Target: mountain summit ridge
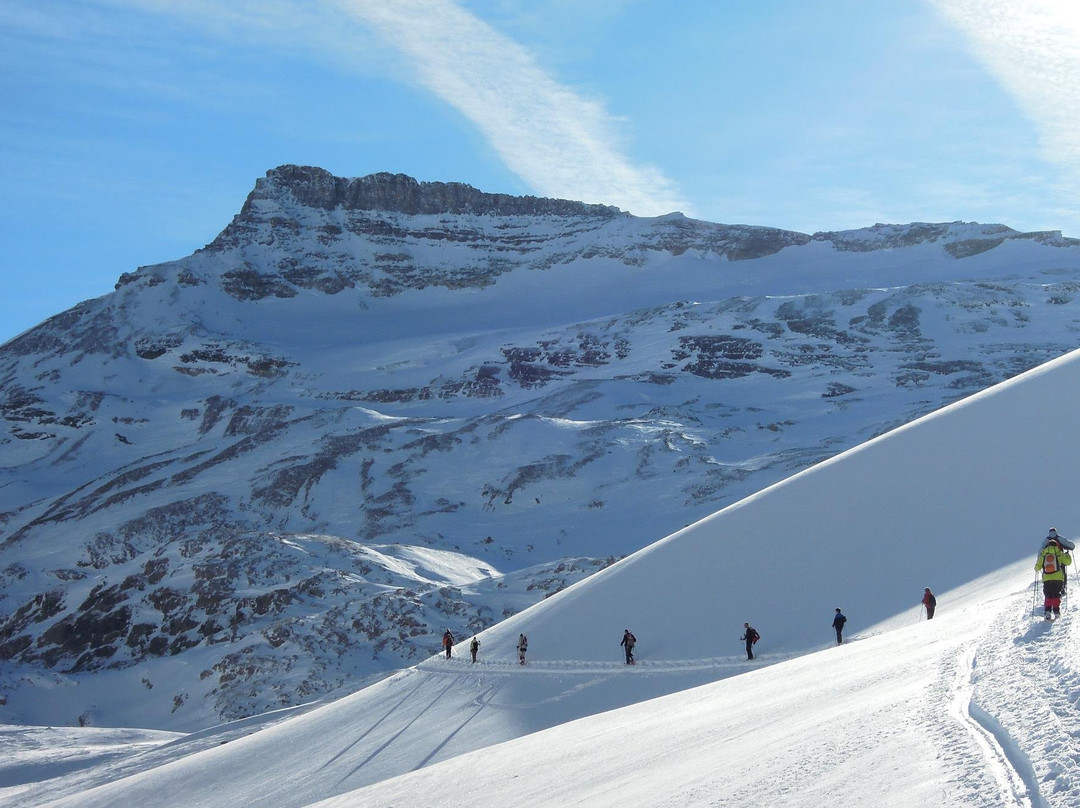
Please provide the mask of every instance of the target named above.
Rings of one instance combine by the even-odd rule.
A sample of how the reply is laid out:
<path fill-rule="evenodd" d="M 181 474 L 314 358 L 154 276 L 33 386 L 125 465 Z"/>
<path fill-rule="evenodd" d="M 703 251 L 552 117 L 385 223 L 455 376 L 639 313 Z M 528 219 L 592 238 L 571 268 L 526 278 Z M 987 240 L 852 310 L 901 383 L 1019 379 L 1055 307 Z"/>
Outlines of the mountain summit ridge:
<path fill-rule="evenodd" d="M 255 216 L 255 210 L 261 202 L 283 203 L 289 197 L 301 206 L 326 210 L 361 211 L 405 214 L 410 216 L 461 215 L 496 217 L 533 216 L 642 219 L 692 232 L 703 225 L 715 228 L 750 229 L 786 234 L 791 243 L 806 244 L 809 240 L 832 242 L 837 249 L 895 248 L 930 241 L 950 243 L 958 239 L 985 239 L 994 241 L 993 247 L 1010 238 L 1029 238 L 1063 245 L 1080 246 L 1080 240 L 1063 238 L 1060 231 L 1021 232 L 1002 224 L 955 221 L 942 223 L 914 222 L 907 224 L 878 223 L 873 226 L 842 230 L 818 231 L 812 234 L 761 225 L 729 224 L 689 218 L 676 211 L 658 217 L 637 217 L 614 206 L 581 202 L 568 199 L 484 192 L 461 182 L 421 181 L 403 173 L 380 172 L 353 178 L 338 176 L 320 167 L 284 164 L 268 171 L 255 185 L 243 205 L 237 219 Z"/>
<path fill-rule="evenodd" d="M 325 209 L 376 210 L 414 215 L 465 214 L 495 216 L 542 215 L 608 217 L 629 216 L 617 207 L 562 199 L 483 192 L 468 184 L 456 182 L 421 182 L 406 174 L 379 172 L 355 178 L 344 178 L 318 167 L 286 164 L 268 171 L 264 178 L 259 179 L 244 205 L 244 209 L 260 200 L 289 194 L 303 205 Z"/>

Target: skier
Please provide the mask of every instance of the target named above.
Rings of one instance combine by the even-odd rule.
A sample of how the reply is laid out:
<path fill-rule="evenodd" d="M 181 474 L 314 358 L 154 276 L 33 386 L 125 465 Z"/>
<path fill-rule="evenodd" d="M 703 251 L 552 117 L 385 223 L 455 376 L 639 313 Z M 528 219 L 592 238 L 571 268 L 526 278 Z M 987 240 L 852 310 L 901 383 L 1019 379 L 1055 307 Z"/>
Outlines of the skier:
<path fill-rule="evenodd" d="M 453 636 L 448 628 L 446 629 L 442 639 L 442 643 L 445 650 L 445 655 L 446 659 L 451 659 L 452 648 L 454 641 Z"/>
<path fill-rule="evenodd" d="M 760 636 L 756 630 L 748 623 L 744 623 L 744 634 L 740 639 L 744 640 L 748 660 L 753 660 L 754 658 L 752 647 L 758 640 Z"/>
<path fill-rule="evenodd" d="M 847 619 L 842 613 L 840 608 L 836 608 L 832 625 L 835 630 L 837 644 L 842 644 L 842 632 Z"/>
<path fill-rule="evenodd" d="M 1071 554 L 1063 545 L 1062 540 L 1052 527 L 1044 546 L 1040 552 L 1035 565 L 1035 570 L 1042 572 L 1044 600 L 1044 618 L 1049 621 L 1060 617 L 1060 605 L 1066 582 L 1066 567 L 1072 564 Z"/>
<path fill-rule="evenodd" d="M 1052 540 L 1056 540 L 1061 546 L 1064 549 L 1071 553 L 1075 548 L 1075 543 L 1059 535 L 1055 528 L 1051 527 L 1045 540 L 1044 541 L 1044 547 Z"/>
<path fill-rule="evenodd" d="M 619 644 L 624 647 L 626 664 L 631 665 L 635 664 L 633 653 L 633 650 L 636 643 L 636 637 L 631 633 L 629 629 L 625 629 L 621 643 Z"/>
<path fill-rule="evenodd" d="M 926 611 L 927 620 L 933 619 L 936 607 L 936 598 L 928 587 L 924 589 L 924 594 L 921 603 L 925 607 Z"/>
<path fill-rule="evenodd" d="M 474 636 L 470 644 L 470 650 L 472 663 L 476 664 L 477 660 L 477 656 L 480 645 L 478 638 Z"/>
<path fill-rule="evenodd" d="M 528 643 L 528 639 L 522 632 L 519 636 L 518 642 L 516 647 L 519 655 L 519 665 L 526 665 L 526 655 Z"/>

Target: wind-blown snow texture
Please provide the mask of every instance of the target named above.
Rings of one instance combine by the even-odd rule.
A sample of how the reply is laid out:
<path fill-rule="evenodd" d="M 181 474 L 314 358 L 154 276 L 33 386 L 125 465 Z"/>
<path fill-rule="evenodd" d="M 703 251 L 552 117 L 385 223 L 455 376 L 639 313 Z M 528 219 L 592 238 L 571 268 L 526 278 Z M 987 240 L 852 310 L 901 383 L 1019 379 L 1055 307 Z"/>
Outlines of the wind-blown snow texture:
<path fill-rule="evenodd" d="M 482 662 L 433 658 L 348 697 L 248 734 L 228 726 L 120 760 L 69 772 L 45 761 L 36 782 L 8 779 L 1 796 L 22 805 L 372 806 L 442 804 L 739 805 L 1072 806 L 1080 799 L 1080 666 L 1072 610 L 1052 625 L 1033 613 L 1033 562 L 1049 521 L 1074 536 L 1080 507 L 1071 493 L 1080 453 L 1072 396 L 1080 382 L 1078 351 L 802 472 L 664 539 L 480 634 Z M 747 619 L 763 634 L 758 662 L 746 662 L 736 636 Z M 622 665 L 618 639 L 627 624 L 639 638 L 637 666 Z M 848 642 L 836 648 L 829 623 L 834 603 L 849 614 Z M 33 759 L 36 737 L 27 729 L 8 740 L 15 758 Z M 927 623 L 916 605 L 925 584 L 939 592 L 938 615 Z M 512 642 L 520 631 L 531 637 L 529 665 L 516 666 Z M 42 779 L 50 764 L 61 777 Z"/>
<path fill-rule="evenodd" d="M 135 726 L 185 731 L 354 689 L 435 651 L 444 626 L 465 638 L 677 529 L 869 438 L 1076 347 L 1080 245 L 1055 233 L 1020 234 L 999 225 L 919 224 L 813 235 L 694 221 L 678 215 L 642 220 L 603 206 L 487 195 L 461 185 L 423 184 L 391 174 L 346 181 L 316 169 L 286 166 L 260 180 L 241 212 L 213 243 L 189 258 L 123 275 L 115 292 L 59 315 L 0 348 L 0 676 L 3 722 Z M 724 563 L 745 565 L 747 583 L 759 579 L 749 549 Z M 820 501 L 841 515 L 850 504 L 833 491 Z M 793 651 L 804 648 L 777 629 L 769 638 Z M 642 591 L 663 598 L 665 581 L 651 581 Z"/>

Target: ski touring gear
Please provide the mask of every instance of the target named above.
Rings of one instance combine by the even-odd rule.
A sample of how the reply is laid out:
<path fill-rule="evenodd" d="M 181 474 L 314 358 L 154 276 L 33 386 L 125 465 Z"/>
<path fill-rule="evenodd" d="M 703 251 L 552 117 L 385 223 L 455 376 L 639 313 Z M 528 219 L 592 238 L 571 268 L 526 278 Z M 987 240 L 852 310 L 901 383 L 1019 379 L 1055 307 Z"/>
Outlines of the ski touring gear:
<path fill-rule="evenodd" d="M 519 635 L 517 646 L 519 657 L 519 665 L 526 665 L 526 655 L 528 644 L 528 638 L 523 633 Z"/>
<path fill-rule="evenodd" d="M 1044 575 L 1056 573 L 1058 571 L 1057 562 L 1057 555 L 1054 553 L 1047 553 L 1043 555 L 1043 573 Z"/>
<path fill-rule="evenodd" d="M 480 647 L 480 643 L 478 639 L 474 636 L 470 644 L 470 651 L 471 655 L 472 663 L 476 663 L 478 651 Z"/>
<path fill-rule="evenodd" d="M 1041 571 L 1043 581 L 1051 580 L 1064 581 L 1066 577 L 1066 572 L 1064 568 L 1071 565 L 1072 559 L 1069 551 L 1060 546 L 1056 541 L 1050 541 L 1040 552 L 1034 569 Z"/>

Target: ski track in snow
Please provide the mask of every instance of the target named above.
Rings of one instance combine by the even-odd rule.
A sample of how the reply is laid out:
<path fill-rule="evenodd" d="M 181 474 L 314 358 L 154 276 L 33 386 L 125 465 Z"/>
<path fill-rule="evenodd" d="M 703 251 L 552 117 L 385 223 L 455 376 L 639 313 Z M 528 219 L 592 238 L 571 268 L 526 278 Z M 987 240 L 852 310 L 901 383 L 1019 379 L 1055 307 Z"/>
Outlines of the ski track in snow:
<path fill-rule="evenodd" d="M 558 660 L 529 661 L 523 666 L 516 662 L 503 660 L 478 661 L 474 664 L 460 657 L 455 657 L 447 661 L 442 656 L 417 664 L 418 668 L 427 672 L 452 675 L 489 673 L 508 675 L 515 671 L 544 675 L 583 674 L 593 673 L 637 675 L 652 673 L 657 674 L 718 669 L 747 671 L 762 665 L 776 664 L 805 654 L 757 654 L 752 662 L 743 656 L 728 656 L 698 659 L 653 661 L 639 660 L 633 665 L 617 662 Z M 856 638 L 845 639 L 845 644 L 853 642 Z"/>
<path fill-rule="evenodd" d="M 954 631 L 926 635 L 926 643 L 945 643 L 933 680 L 918 698 L 905 731 L 904 709 L 887 709 L 858 718 L 858 725 L 875 724 L 881 736 L 912 734 L 928 738 L 944 776 L 937 804 L 1031 808 L 1063 808 L 1080 804 L 1080 668 L 1076 662 L 1079 642 L 1071 638 L 1069 613 L 1053 625 L 1032 616 L 1030 590 L 1015 592 L 985 605 L 996 612 L 975 635 L 949 640 Z M 409 686 L 361 734 L 318 766 L 343 784 L 393 746 L 406 742 L 449 690 L 467 682 L 473 694 L 462 701 L 463 707 L 409 767 L 414 771 L 440 761 L 485 710 L 545 710 L 545 698 L 530 704 L 506 702 L 509 683 L 518 677 L 546 679 L 564 674 L 573 690 L 589 689 L 620 675 L 676 675 L 681 671 L 717 670 L 722 678 L 804 655 L 763 655 L 753 662 L 735 656 L 651 662 L 643 659 L 631 667 L 617 661 L 533 660 L 523 667 L 508 658 L 470 662 L 467 655 L 431 657 L 417 667 L 435 678 L 423 693 Z M 804 748 L 804 756 L 773 796 L 783 804 L 808 805 L 818 797 L 822 773 L 850 755 L 860 733 L 854 724 L 836 733 L 833 741 Z M 113 772 L 70 774 L 41 789 L 12 790 L 5 796 L 36 805 L 58 798 L 75 798 L 85 787 L 145 770 L 148 759 L 175 760 L 177 747 L 191 745 L 193 752 L 223 740 L 207 738 L 208 744 L 189 744 L 202 733 L 166 744 L 153 753 L 142 752 L 143 766 L 132 760 L 103 767 Z M 753 800 L 752 791 L 737 791 L 734 798 Z M 708 786 L 695 795 L 708 799 Z M 367 741 L 371 745 L 351 760 Z M 396 714 L 408 705 L 407 714 Z"/>
<path fill-rule="evenodd" d="M 1070 614 L 1049 625 L 1030 609 L 1033 599 L 1030 589 L 1013 596 L 978 641 L 958 649 L 952 662 L 943 664 L 935 695 L 949 694 L 949 714 L 964 737 L 945 724 L 929 727 L 944 756 L 968 761 L 957 785 L 963 795 L 959 802 L 1040 808 L 1071 808 L 1080 803 L 1080 670 L 1076 664 L 1078 645 L 1069 631 Z M 933 697 L 926 706 L 932 712 Z"/>
<path fill-rule="evenodd" d="M 974 673 L 973 715 L 1001 740 L 1006 751 L 1014 754 L 1032 792 L 1032 805 L 1036 808 L 1071 808 L 1080 803 L 1080 716 L 1076 707 L 1080 701 L 1080 670 L 1077 663 L 1077 642 L 1070 629 L 1072 617 L 1067 610 L 1052 625 L 1030 611 L 1031 595 L 1025 594 L 1016 598 L 1016 608 L 1009 610 L 995 625 L 981 643 Z"/>
<path fill-rule="evenodd" d="M 1038 792 L 1031 763 L 1000 724 L 990 714 L 978 707 L 973 698 L 977 663 L 977 652 L 974 646 L 965 646 L 957 653 L 953 697 L 950 711 L 980 750 L 987 773 L 994 779 L 999 792 L 1000 804 L 1020 808 L 1045 808 L 1045 804 Z"/>

